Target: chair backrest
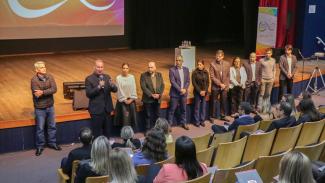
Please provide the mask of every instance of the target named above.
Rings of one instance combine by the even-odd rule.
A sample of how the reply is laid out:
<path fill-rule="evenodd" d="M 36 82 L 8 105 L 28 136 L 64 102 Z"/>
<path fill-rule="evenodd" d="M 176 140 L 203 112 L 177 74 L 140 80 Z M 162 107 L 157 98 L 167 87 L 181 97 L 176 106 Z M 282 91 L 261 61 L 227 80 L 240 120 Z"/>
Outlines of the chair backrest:
<path fill-rule="evenodd" d="M 260 122 L 256 122 L 256 123 L 248 125 L 242 125 L 238 126 L 238 127 L 236 131 L 234 136 L 234 140 L 238 140 L 240 138 L 240 134 L 245 131 L 246 132 L 252 132 L 257 131 L 260 124 Z"/>
<path fill-rule="evenodd" d="M 322 132 L 319 139 L 319 142 L 321 142 L 325 140 L 325 124 L 322 131 Z M 325 119 L 322 120 L 325 121 Z"/>
<path fill-rule="evenodd" d="M 208 145 L 211 134 L 209 133 L 203 135 L 202 136 L 196 137 L 192 139 L 194 142 L 196 147 L 196 151 L 198 152 L 204 150 L 208 148 Z"/>
<path fill-rule="evenodd" d="M 213 165 L 216 166 L 221 169 L 232 168 L 240 164 L 244 150 L 247 139 L 247 137 L 245 137 L 233 142 L 224 143 L 220 143 L 218 146 L 216 153 L 216 156 Z"/>
<path fill-rule="evenodd" d="M 319 139 L 324 126 L 324 121 L 320 120 L 321 121 L 313 122 L 307 122 L 303 124 L 296 146 L 303 146 L 317 143 Z"/>
<path fill-rule="evenodd" d="M 236 178 L 235 173 L 247 170 L 253 169 L 255 162 L 255 160 L 254 160 L 250 162 L 241 166 L 233 168 L 227 169 L 218 169 L 215 174 L 214 177 L 213 182 L 216 183 L 234 183 L 236 182 Z"/>
<path fill-rule="evenodd" d="M 320 106 L 319 108 L 319 112 L 325 114 L 325 106 Z"/>
<path fill-rule="evenodd" d="M 298 125 L 293 127 L 287 128 L 282 128 L 278 129 L 274 142 L 272 147 L 271 154 L 272 155 L 284 152 L 290 149 L 293 149 L 295 145 L 299 135 L 300 131 L 302 127 L 302 123 Z"/>
<path fill-rule="evenodd" d="M 154 163 L 161 166 L 164 164 L 169 163 L 175 163 L 175 157 L 173 156 L 169 156 L 167 159 L 159 162 Z"/>
<path fill-rule="evenodd" d="M 76 172 L 80 162 L 79 160 L 74 160 L 72 163 L 71 179 L 71 183 L 75 183 L 74 182 L 76 176 Z"/>
<path fill-rule="evenodd" d="M 109 179 L 109 177 L 107 176 L 97 176 L 95 177 L 87 177 L 85 183 L 107 183 Z"/>
<path fill-rule="evenodd" d="M 215 147 L 219 146 L 217 145 L 221 143 L 231 142 L 233 138 L 234 134 L 233 131 L 229 131 L 229 132 L 222 133 L 218 133 L 214 134 L 212 141 L 211 146 L 213 145 Z"/>
<path fill-rule="evenodd" d="M 296 146 L 294 149 L 294 150 L 302 152 L 304 154 L 309 157 L 310 160 L 314 161 L 319 160 L 320 156 L 323 151 L 325 143 L 325 141 L 322 142 L 318 144 L 307 146 Z"/>
<path fill-rule="evenodd" d="M 57 171 L 59 179 L 59 183 L 67 183 L 67 181 L 71 178 L 69 176 L 65 174 L 61 168 L 60 167 Z"/>
<path fill-rule="evenodd" d="M 143 165 L 139 165 L 135 166 L 135 171 L 136 169 L 137 175 L 139 175 L 146 176 L 150 166 L 150 164 L 141 164 Z"/>
<path fill-rule="evenodd" d="M 212 146 L 207 149 L 196 153 L 197 159 L 200 162 L 204 163 L 209 167 L 211 164 L 212 156 L 215 149 L 215 148 L 216 147 Z"/>
<path fill-rule="evenodd" d="M 276 130 L 272 130 L 272 131 L 267 133 L 253 134 L 248 137 L 242 160 L 242 162 L 246 162 L 251 161 L 256 159 L 260 156 L 265 156 L 269 155 L 271 150 L 274 139 L 276 132 Z"/>
<path fill-rule="evenodd" d="M 269 156 L 260 156 L 256 161 L 255 166 L 254 168 L 256 169 L 263 181 L 264 182 L 272 182 L 274 177 L 279 174 L 279 164 L 281 159 L 288 151 L 280 154 Z"/>
<path fill-rule="evenodd" d="M 211 174 L 212 173 L 208 173 L 202 176 L 185 182 L 183 183 L 208 183 L 210 182 Z"/>
<path fill-rule="evenodd" d="M 167 151 L 169 156 L 174 156 L 175 154 L 175 142 L 170 142 L 172 143 L 167 143 Z"/>
<path fill-rule="evenodd" d="M 272 120 L 264 120 L 260 122 L 260 124 L 259 129 L 265 131 L 268 129 L 272 122 Z"/>

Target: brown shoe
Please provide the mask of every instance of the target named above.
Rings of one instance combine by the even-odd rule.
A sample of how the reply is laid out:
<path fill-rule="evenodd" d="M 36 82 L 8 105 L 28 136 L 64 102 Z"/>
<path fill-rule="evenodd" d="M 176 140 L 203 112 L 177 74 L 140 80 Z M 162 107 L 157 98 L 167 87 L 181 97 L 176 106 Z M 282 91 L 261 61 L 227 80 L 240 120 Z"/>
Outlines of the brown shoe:
<path fill-rule="evenodd" d="M 183 124 L 180 126 L 186 130 L 190 130 L 189 129 L 188 125 L 184 124 Z"/>

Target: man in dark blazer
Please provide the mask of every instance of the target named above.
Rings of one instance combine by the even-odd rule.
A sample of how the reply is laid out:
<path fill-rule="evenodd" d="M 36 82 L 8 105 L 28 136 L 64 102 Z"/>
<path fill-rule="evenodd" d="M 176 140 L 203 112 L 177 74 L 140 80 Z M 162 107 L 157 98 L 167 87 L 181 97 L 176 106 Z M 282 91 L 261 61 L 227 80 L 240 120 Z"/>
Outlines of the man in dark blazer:
<path fill-rule="evenodd" d="M 224 118 L 228 113 L 227 92 L 228 94 L 229 89 L 230 77 L 230 64 L 226 61 L 222 60 L 224 59 L 224 53 L 221 49 L 216 52 L 216 60 L 212 61 L 210 65 L 209 71 L 211 80 L 211 84 L 210 111 L 210 117 L 212 118 L 216 118 L 215 112 L 216 110 L 216 106 L 215 99 L 216 101 L 220 95 L 220 100 L 219 102 L 221 103 L 220 108 L 221 118 Z"/>
<path fill-rule="evenodd" d="M 190 82 L 189 68 L 183 66 L 183 57 L 180 55 L 176 57 L 176 65 L 169 69 L 169 77 L 171 84 L 170 91 L 169 96 L 170 94 L 170 104 L 168 116 L 168 120 L 171 126 L 173 122 L 174 113 L 178 105 L 180 108 L 180 114 L 181 112 L 180 121 L 181 125 L 185 130 L 189 130 L 189 128 L 186 123 L 186 106 L 188 91 L 188 89 Z"/>
<path fill-rule="evenodd" d="M 261 66 L 260 62 L 256 62 L 256 54 L 257 53 L 253 52 L 250 54 L 250 58 L 248 62 L 244 62 L 244 64 L 243 64 L 247 74 L 247 78 L 245 92 L 245 101 L 249 102 L 255 109 L 257 106 L 258 97 L 258 93 L 261 82 L 261 77 L 262 73 Z"/>
<path fill-rule="evenodd" d="M 162 75 L 160 72 L 156 72 L 156 66 L 155 62 L 149 62 L 148 65 L 148 71 L 145 72 L 141 74 L 140 81 L 141 88 L 143 92 L 142 99 L 145 112 L 146 130 L 148 130 L 152 127 L 159 116 L 160 114 L 160 104 L 164 89 L 164 83 Z"/>
<path fill-rule="evenodd" d="M 279 111 L 281 116 L 280 119 L 274 120 L 271 124 L 267 130 L 267 132 L 274 130 L 272 129 L 277 129 L 281 128 L 288 127 L 292 124 L 296 123 L 296 119 L 295 116 L 291 116 L 292 109 L 291 105 L 287 102 L 281 102 L 280 105 Z"/>
<path fill-rule="evenodd" d="M 86 78 L 85 82 L 86 90 L 86 94 L 89 99 L 89 103 L 88 110 L 90 114 L 91 118 L 92 130 L 95 137 L 99 136 L 103 134 L 108 137 L 110 134 L 110 129 L 112 125 L 111 122 L 111 112 L 113 109 L 112 99 L 111 96 L 111 92 L 117 92 L 117 87 L 112 81 L 110 76 L 104 73 L 104 64 L 102 60 L 95 60 L 95 69 L 93 73 Z"/>
<path fill-rule="evenodd" d="M 91 147 L 91 143 L 93 139 L 92 131 L 87 127 L 83 128 L 82 128 L 79 133 L 79 139 L 82 144 L 82 146 L 72 150 L 69 154 L 68 157 L 64 157 L 61 162 L 61 167 L 64 173 L 70 176 L 71 174 L 72 169 L 72 165 L 73 161 L 77 160 L 81 160 L 90 159 Z"/>
<path fill-rule="evenodd" d="M 279 92 L 279 96 L 278 101 L 280 101 L 284 93 L 284 90 L 286 86 L 287 88 L 287 93 L 288 93 L 292 94 L 292 90 L 293 84 L 294 75 L 297 69 L 297 60 L 296 56 L 292 54 L 292 45 L 286 45 L 285 48 L 285 55 L 282 55 L 280 58 L 279 65 L 280 69 L 279 84 L 280 82 Z"/>
<path fill-rule="evenodd" d="M 222 126 L 218 125 L 215 124 L 211 127 L 214 133 L 222 133 L 234 130 L 238 130 L 236 129 L 241 125 L 249 125 L 255 123 L 255 122 L 254 118 L 250 116 L 251 111 L 252 113 L 252 108 L 250 104 L 247 102 L 241 102 L 238 109 L 239 117 L 235 119 L 231 125 L 226 125 Z"/>

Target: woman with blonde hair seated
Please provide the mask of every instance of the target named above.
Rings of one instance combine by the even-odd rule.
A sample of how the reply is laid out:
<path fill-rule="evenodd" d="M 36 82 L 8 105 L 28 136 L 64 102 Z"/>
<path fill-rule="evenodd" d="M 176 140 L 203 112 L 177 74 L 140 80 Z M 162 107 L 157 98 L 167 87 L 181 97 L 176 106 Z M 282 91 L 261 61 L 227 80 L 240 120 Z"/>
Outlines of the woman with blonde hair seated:
<path fill-rule="evenodd" d="M 129 156 L 126 152 L 119 148 L 115 148 L 110 152 L 109 157 L 109 169 L 110 167 L 109 175 L 111 182 L 109 183 L 134 183 L 138 182 L 137 174 L 131 160 Z"/>
<path fill-rule="evenodd" d="M 166 143 L 171 143 L 173 142 L 173 138 L 171 134 L 170 133 L 171 129 L 169 124 L 167 120 L 164 118 L 158 118 L 156 121 L 154 128 L 157 128 L 162 129 L 165 135 L 166 139 Z"/>
<path fill-rule="evenodd" d="M 89 160 L 85 160 L 80 162 L 79 167 L 76 173 L 75 183 L 84 183 L 87 177 L 101 176 L 108 175 L 109 169 L 108 162 L 109 152 L 111 151 L 111 147 L 108 140 L 105 136 L 98 136 L 94 141 L 92 145 L 91 152 L 91 159 Z"/>
<path fill-rule="evenodd" d="M 125 148 L 132 148 L 132 150 L 140 149 L 141 147 L 141 143 L 139 139 L 134 138 L 134 132 L 131 126 L 124 126 L 121 131 L 120 137 L 123 139 L 123 143 L 114 143 L 112 146 L 112 148 L 120 147 Z"/>
<path fill-rule="evenodd" d="M 283 157 L 280 162 L 280 168 L 279 166 L 280 171 L 279 175 L 279 179 L 278 183 L 315 183 L 312 172 L 312 166 L 311 162 L 307 156 L 300 152 L 296 151 L 292 151 L 283 156 Z"/>

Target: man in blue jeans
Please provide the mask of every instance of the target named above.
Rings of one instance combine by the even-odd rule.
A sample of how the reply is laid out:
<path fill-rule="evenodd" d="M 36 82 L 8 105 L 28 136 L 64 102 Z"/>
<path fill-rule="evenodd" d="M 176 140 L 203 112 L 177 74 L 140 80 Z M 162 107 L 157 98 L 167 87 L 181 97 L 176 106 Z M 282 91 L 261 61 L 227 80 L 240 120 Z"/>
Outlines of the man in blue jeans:
<path fill-rule="evenodd" d="M 45 137 L 44 132 L 45 122 L 47 125 L 47 137 L 48 137 L 47 141 L 49 147 L 60 152 L 61 148 L 56 143 L 56 129 L 54 109 L 53 103 L 54 104 L 53 94 L 56 93 L 57 89 L 55 81 L 52 75 L 46 73 L 46 69 L 44 61 L 39 61 L 34 64 L 36 74 L 31 80 L 31 88 L 33 97 L 33 101 L 35 110 L 36 136 L 36 156 L 41 155 L 45 145 Z"/>

